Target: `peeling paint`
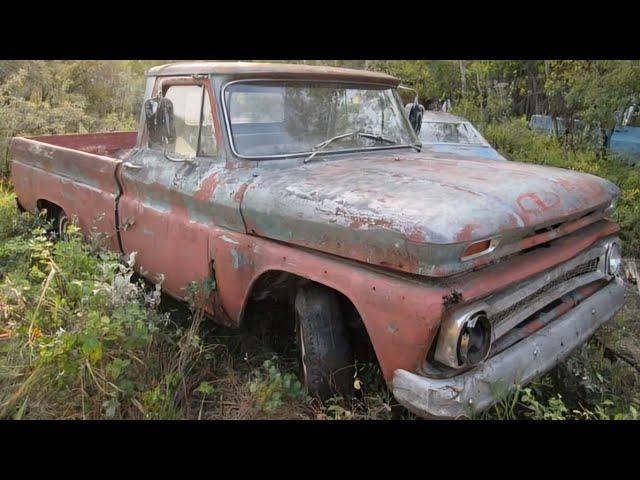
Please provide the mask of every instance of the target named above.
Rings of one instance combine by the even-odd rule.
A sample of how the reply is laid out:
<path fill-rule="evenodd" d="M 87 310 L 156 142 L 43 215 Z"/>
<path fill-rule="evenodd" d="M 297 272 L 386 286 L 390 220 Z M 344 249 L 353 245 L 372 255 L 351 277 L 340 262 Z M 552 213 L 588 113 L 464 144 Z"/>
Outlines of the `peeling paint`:
<path fill-rule="evenodd" d="M 603 211 L 621 191 L 607 180 L 566 170 L 509 162 L 493 162 L 441 152 L 388 151 L 327 155 L 325 161 L 302 165 L 302 159 L 247 161 L 235 158 L 227 148 L 216 101 L 222 83 L 267 68 L 253 64 L 231 73 L 228 65 L 218 65 L 220 78 L 203 81 L 211 97 L 217 155 L 187 163 L 169 162 L 160 151 L 135 147 L 137 132 L 42 137 L 11 140 L 12 175 L 19 200 L 26 209 L 34 211 L 39 199 L 51 201 L 76 217 L 83 232 L 94 231 L 108 236 L 109 248 L 138 253 L 137 270 L 152 280 L 163 273 L 163 290 L 180 299 L 191 282 L 208 280 L 215 274 L 216 289 L 206 310 L 222 324 L 239 327 L 252 288 L 261 276 L 276 270 L 321 283 L 344 294 L 355 306 L 369 334 L 385 378 L 390 382 L 396 369 L 417 370 L 424 361 L 447 307 L 480 298 L 569 259 L 598 239 L 617 232 L 619 227 L 604 219 Z M 376 78 L 390 85 L 398 84 L 391 77 L 304 68 L 284 68 L 273 76 L 356 79 Z M 468 243 L 500 234 L 500 244 L 491 254 L 464 262 L 460 259 Z M 185 67 L 163 67 L 154 71 L 166 76 Z M 193 82 L 192 77 L 163 77 L 163 81 Z M 550 248 L 513 255 L 546 242 Z M 130 228 L 121 228 L 131 218 Z"/>

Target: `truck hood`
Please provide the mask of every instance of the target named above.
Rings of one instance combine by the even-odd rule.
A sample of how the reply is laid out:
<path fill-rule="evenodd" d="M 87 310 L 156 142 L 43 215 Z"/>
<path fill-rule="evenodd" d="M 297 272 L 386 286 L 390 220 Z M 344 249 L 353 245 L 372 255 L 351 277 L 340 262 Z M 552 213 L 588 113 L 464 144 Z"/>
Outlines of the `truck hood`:
<path fill-rule="evenodd" d="M 579 217 L 594 210 L 606 208 L 620 191 L 613 183 L 597 177 L 563 169 L 513 162 L 489 162 L 485 159 L 427 152 L 413 153 L 387 152 L 346 156 L 332 156 L 303 165 L 274 169 L 274 162 L 258 170 L 257 175 L 245 190 L 240 209 L 248 233 L 298 245 L 360 261 L 422 275 L 443 276 L 474 267 L 459 261 L 462 252 L 470 242 L 500 235 L 506 243 L 520 239 L 537 229 Z"/>

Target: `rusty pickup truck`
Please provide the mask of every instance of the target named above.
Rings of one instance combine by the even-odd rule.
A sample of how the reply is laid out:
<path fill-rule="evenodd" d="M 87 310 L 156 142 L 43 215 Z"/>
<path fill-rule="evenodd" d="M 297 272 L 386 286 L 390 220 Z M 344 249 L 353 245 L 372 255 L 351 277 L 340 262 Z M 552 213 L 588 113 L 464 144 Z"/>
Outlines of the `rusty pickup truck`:
<path fill-rule="evenodd" d="M 11 170 L 19 205 L 29 211 L 46 210 L 61 234 L 73 220 L 85 235 L 101 237 L 106 247 L 130 255 L 137 251 L 135 267 L 145 278 L 159 283 L 167 294 L 183 300 L 192 282 L 210 282 L 205 308 L 218 323 L 240 328 L 253 304 L 269 299 L 290 314 L 292 342 L 298 342 L 302 381 L 311 394 L 324 398 L 338 392 L 352 392 L 356 365 L 368 345 L 397 401 L 420 416 L 452 418 L 469 416 L 492 405 L 508 390 L 548 371 L 610 319 L 623 303 L 619 226 L 609 218 L 621 191 L 612 183 L 594 176 L 561 169 L 513 162 L 488 162 L 481 157 L 420 150 L 420 116 L 405 113 L 398 91 L 400 80 L 382 73 L 315 66 L 259 63 L 193 62 L 158 66 L 149 70 L 138 132 L 13 138 Z"/>

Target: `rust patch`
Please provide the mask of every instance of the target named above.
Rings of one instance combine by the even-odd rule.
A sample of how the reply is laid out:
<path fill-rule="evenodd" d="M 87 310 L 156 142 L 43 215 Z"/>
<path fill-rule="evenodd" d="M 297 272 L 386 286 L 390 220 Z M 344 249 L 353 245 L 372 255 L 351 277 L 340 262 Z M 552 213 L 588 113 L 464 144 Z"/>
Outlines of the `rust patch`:
<path fill-rule="evenodd" d="M 442 297 L 443 301 L 443 305 L 445 309 L 447 309 L 453 306 L 462 302 L 463 300 L 463 294 L 453 288 L 448 294 Z"/>
<path fill-rule="evenodd" d="M 214 195 L 215 190 L 219 183 L 219 172 L 215 172 L 205 179 L 200 186 L 200 189 L 194 193 L 194 199 L 205 201 L 210 199 Z"/>
<path fill-rule="evenodd" d="M 517 203 L 523 211 L 528 213 L 530 212 L 545 211 L 558 205 L 561 201 L 559 195 L 549 192 L 544 195 L 549 198 L 547 201 L 543 200 L 540 195 L 534 192 L 530 192 L 522 195 L 517 198 Z"/>
<path fill-rule="evenodd" d="M 242 184 L 238 189 L 233 196 L 234 200 L 239 203 L 242 203 L 244 196 L 245 193 L 250 184 L 250 182 L 249 182 Z"/>
<path fill-rule="evenodd" d="M 470 241 L 473 237 L 473 233 L 477 226 L 476 224 L 469 224 L 464 226 L 462 230 L 456 235 L 456 240 L 459 242 L 463 242 Z"/>

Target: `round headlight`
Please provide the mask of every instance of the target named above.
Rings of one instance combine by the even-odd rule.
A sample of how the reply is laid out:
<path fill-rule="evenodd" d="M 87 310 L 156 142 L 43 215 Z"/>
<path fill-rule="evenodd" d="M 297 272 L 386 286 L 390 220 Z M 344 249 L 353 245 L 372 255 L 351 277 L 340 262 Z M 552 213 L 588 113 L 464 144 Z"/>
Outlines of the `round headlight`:
<path fill-rule="evenodd" d="M 458 348 L 458 360 L 461 365 L 473 366 L 481 362 L 487 358 L 491 345 L 491 324 L 484 312 L 479 312 L 466 322 L 460 334 Z"/>
<path fill-rule="evenodd" d="M 612 276 L 620 276 L 622 269 L 622 253 L 620 244 L 617 242 L 612 242 L 609 247 L 607 253 L 607 273 Z"/>

